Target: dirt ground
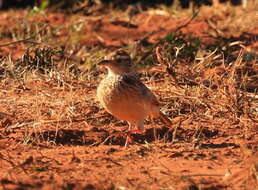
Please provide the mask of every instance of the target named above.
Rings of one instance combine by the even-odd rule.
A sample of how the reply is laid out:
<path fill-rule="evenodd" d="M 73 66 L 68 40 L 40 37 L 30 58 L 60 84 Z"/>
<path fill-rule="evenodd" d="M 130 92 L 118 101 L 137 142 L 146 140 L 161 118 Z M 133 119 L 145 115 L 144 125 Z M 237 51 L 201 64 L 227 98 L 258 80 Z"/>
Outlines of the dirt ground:
<path fill-rule="evenodd" d="M 187 93 L 189 97 L 197 97 L 187 91 L 188 87 L 178 88 L 166 72 L 159 67 L 142 69 L 142 79 L 155 93 L 164 107 L 163 110 L 174 123 L 173 129 L 169 129 L 157 120 L 147 119 L 145 123 L 145 134 L 133 134 L 133 142 L 128 148 L 124 149 L 126 123 L 115 119 L 99 106 L 95 96 L 97 85 L 106 72 L 95 67 L 91 70 L 84 70 L 84 80 L 54 73 L 50 75 L 30 73 L 22 79 L 6 74 L 6 67 L 1 64 L 0 71 L 1 87 L 0 92 L 0 189 L 65 189 L 69 190 L 76 189 L 91 190 L 98 189 L 119 190 L 136 189 L 185 190 L 258 190 L 258 142 L 257 107 L 253 108 L 255 117 L 251 117 L 247 114 L 220 113 L 215 104 L 226 106 L 224 102 L 217 102 L 205 113 L 208 117 L 202 117 L 198 111 L 194 111 L 201 100 L 189 99 L 192 111 L 177 113 L 177 104 Z M 158 12 L 157 9 L 144 12 L 128 17 L 126 11 L 109 12 L 104 15 L 88 16 L 48 12 L 50 13 L 30 15 L 28 10 L 12 10 L 0 12 L 0 26 L 1 30 L 0 49 L 1 59 L 12 65 L 20 62 L 31 42 L 25 41 L 9 44 L 7 43 L 30 37 L 30 32 L 36 30 L 41 34 L 29 40 L 52 46 L 65 47 L 75 61 L 91 57 L 91 50 L 95 53 L 92 58 L 93 62 L 99 60 L 108 52 L 127 45 L 129 50 L 136 39 L 152 45 L 190 20 L 191 10 L 179 11 L 171 14 L 163 10 Z M 223 6 L 218 8 L 204 7 L 192 22 L 179 30 L 184 34 L 200 38 L 204 44 L 213 43 L 218 35 L 223 35 L 224 40 L 243 41 L 246 52 L 258 53 L 258 24 L 254 24 L 258 17 L 257 10 L 251 8 L 248 12 L 239 7 L 233 8 Z M 258 101 L 254 89 L 245 93 L 254 98 L 250 104 Z M 257 59 L 252 71 L 258 75 Z M 157 129 L 158 139 L 154 139 L 153 128 Z M 83 64 L 77 62 L 78 68 L 86 68 Z M 257 90 L 257 81 L 250 86 Z M 48 29 L 40 26 L 46 22 Z M 98 58 L 98 50 L 103 51 Z M 36 20 L 40 25 L 33 24 Z M 158 70 L 158 74 L 152 75 Z"/>

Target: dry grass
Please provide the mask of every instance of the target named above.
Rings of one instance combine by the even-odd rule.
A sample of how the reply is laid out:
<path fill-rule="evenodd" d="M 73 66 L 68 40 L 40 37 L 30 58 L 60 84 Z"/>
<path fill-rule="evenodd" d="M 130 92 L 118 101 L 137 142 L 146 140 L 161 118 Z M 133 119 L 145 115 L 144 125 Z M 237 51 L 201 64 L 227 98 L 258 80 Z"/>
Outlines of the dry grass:
<path fill-rule="evenodd" d="M 208 123 L 213 123 L 218 119 L 225 125 L 231 125 L 237 123 L 242 126 L 248 126 L 249 124 L 257 121 L 257 102 L 256 87 L 252 86 L 255 82 L 257 72 L 254 67 L 257 61 L 257 55 L 252 55 L 240 46 L 233 50 L 229 48 L 224 51 L 219 46 L 213 51 L 209 50 L 205 47 L 200 46 L 199 39 L 185 39 L 180 36 L 176 36 L 159 45 L 156 54 L 158 65 L 151 65 L 147 68 L 152 68 L 152 77 L 147 79 L 149 75 L 146 71 L 146 82 L 161 98 L 161 101 L 166 104 L 164 110 L 171 118 L 175 118 L 183 116 L 185 120 L 189 119 L 193 122 L 197 122 L 204 121 Z M 71 58 L 66 56 L 64 51 L 60 48 L 56 48 L 36 46 L 27 50 L 23 56 L 14 62 L 10 57 L 3 58 L 1 62 L 1 86 L 6 89 L 6 95 L 11 98 L 4 98 L 3 103 L 14 114 L 19 114 L 23 117 L 16 115 L 19 121 L 8 128 L 22 128 L 26 126 L 26 129 L 32 128 L 34 132 L 49 127 L 57 130 L 61 128 L 70 128 L 77 121 L 89 121 L 87 117 L 91 117 L 94 120 L 93 112 L 87 113 L 88 109 L 93 109 L 95 114 L 98 112 L 98 104 L 95 100 L 95 89 L 100 79 L 99 72 L 94 63 L 104 55 L 103 50 L 91 50 L 88 55 L 87 59 L 83 65 L 74 62 Z M 19 93 L 26 94 L 28 98 L 18 100 Z M 32 133 L 28 132 L 25 137 L 24 142 L 28 142 L 28 138 Z M 153 70 L 157 66 L 161 72 Z M 139 59 L 139 53 L 136 52 L 136 58 Z M 7 86 L 12 86 L 12 88 L 7 90 Z M 29 114 L 26 114 L 30 108 Z"/>
<path fill-rule="evenodd" d="M 116 48 L 112 47 L 103 47 L 102 43 L 89 47 L 80 43 L 82 39 L 94 37 L 98 38 L 97 32 L 98 28 L 91 35 L 82 32 L 88 26 L 79 20 L 77 15 L 70 19 L 61 26 L 50 23 L 45 25 L 46 17 L 37 15 L 33 17 L 24 18 L 24 25 L 17 24 L 9 28 L 1 28 L 1 34 L 5 34 L 3 47 L 19 47 L 21 56 L 15 57 L 10 55 L 2 57 L 0 61 L 0 83 L 1 87 L 0 100 L 0 140 L 15 138 L 15 147 L 22 145 L 29 147 L 46 148 L 51 152 L 67 146 L 69 148 L 84 145 L 88 150 L 78 150 L 77 154 L 72 151 L 72 158 L 68 165 L 77 163 L 76 167 L 85 167 L 78 164 L 84 160 L 80 153 L 89 151 L 90 158 L 85 156 L 88 160 L 100 159 L 93 156 L 100 152 L 105 162 L 109 162 L 119 167 L 129 165 L 124 160 L 137 163 L 142 158 L 147 158 L 150 162 L 147 169 L 143 166 L 138 168 L 141 175 L 147 175 L 133 189 L 145 188 L 144 183 L 155 183 L 165 188 L 204 189 L 195 178 L 198 174 L 188 175 L 172 172 L 169 159 L 181 157 L 185 159 L 209 159 L 202 155 L 207 153 L 215 161 L 210 163 L 219 162 L 215 148 L 221 148 L 238 149 L 238 154 L 234 158 L 240 155 L 245 174 L 244 180 L 240 174 L 242 170 L 232 176 L 230 172 L 205 174 L 198 175 L 207 177 L 212 176 L 220 177 L 216 184 L 211 184 L 210 189 L 222 189 L 234 185 L 235 175 L 238 180 L 257 182 L 257 162 L 256 158 L 257 146 L 258 97 L 257 92 L 257 53 L 249 49 L 244 37 L 235 39 L 234 32 L 245 33 L 250 24 L 248 19 L 239 18 L 237 14 L 243 15 L 242 12 L 235 13 L 229 10 L 232 15 L 223 21 L 219 19 L 215 22 L 210 18 L 206 19 L 210 26 L 209 35 L 217 38 L 210 43 L 203 43 L 201 37 L 194 37 L 180 32 L 167 34 L 158 44 L 146 45 L 141 41 L 135 44 L 127 44 L 120 48 L 130 51 L 141 73 L 142 80 L 160 97 L 160 102 L 164 105 L 162 109 L 171 119 L 176 129 L 170 130 L 162 126 L 159 121 L 146 120 L 146 134 L 135 136 L 137 146 L 123 151 L 113 162 L 112 153 L 118 151 L 116 148 L 108 148 L 104 153 L 96 148 L 123 144 L 124 137 L 119 135 L 126 125 L 106 113 L 99 105 L 95 98 L 95 90 L 100 80 L 105 73 L 96 66 L 97 62 Z M 35 154 L 22 161 L 3 150 L 0 154 L 0 161 L 5 163 L 9 169 L 5 174 L 8 179 L 14 178 L 15 171 L 28 177 L 32 171 L 37 173 L 58 170 L 58 166 L 68 162 L 61 156 L 54 160 L 43 156 L 35 160 Z M 128 189 L 114 178 L 107 189 Z M 153 126 L 158 127 L 159 141 L 154 141 L 152 135 Z M 120 11 L 110 13 L 115 21 L 119 17 Z M 128 13 L 123 13 L 123 19 L 133 23 L 133 18 L 126 17 Z M 32 24 L 33 18 L 40 18 L 45 20 L 36 24 Z M 61 182 L 63 189 L 73 189 L 67 183 Z M 234 22 L 234 26 L 227 29 L 230 22 Z M 96 176 L 96 181 L 101 181 L 101 177 Z M 8 184 L 8 181 L 1 181 L 1 184 Z M 171 141 L 175 147 L 171 151 Z M 116 172 L 128 172 L 120 169 Z M 105 185 L 102 180 L 101 188 Z M 56 166 L 52 167 L 53 162 Z"/>

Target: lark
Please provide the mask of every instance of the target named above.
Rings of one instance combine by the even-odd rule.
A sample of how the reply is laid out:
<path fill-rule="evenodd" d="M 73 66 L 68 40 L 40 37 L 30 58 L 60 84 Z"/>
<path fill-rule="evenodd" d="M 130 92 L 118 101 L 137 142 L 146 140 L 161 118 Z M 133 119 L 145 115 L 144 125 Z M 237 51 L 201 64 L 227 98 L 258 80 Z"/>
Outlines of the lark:
<path fill-rule="evenodd" d="M 100 103 L 105 109 L 108 112 L 118 119 L 128 122 L 129 126 L 128 131 L 129 134 L 126 139 L 125 147 L 127 147 L 130 141 L 130 134 L 135 133 L 140 133 L 144 132 L 144 121 L 148 116 L 158 118 L 166 125 L 171 126 L 171 121 L 160 110 L 161 106 L 155 95 L 152 92 L 152 91 L 141 82 L 137 72 L 130 56 L 123 50 L 118 50 L 111 59 L 102 60 L 98 65 L 103 66 L 108 69 L 108 74 L 100 83 L 97 89 L 97 97 Z"/>

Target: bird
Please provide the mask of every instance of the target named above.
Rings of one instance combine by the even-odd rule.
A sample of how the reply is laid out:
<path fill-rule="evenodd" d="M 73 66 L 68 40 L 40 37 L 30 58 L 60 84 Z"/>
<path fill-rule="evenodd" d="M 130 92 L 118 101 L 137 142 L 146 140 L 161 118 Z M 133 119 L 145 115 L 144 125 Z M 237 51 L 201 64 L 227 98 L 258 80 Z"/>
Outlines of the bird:
<path fill-rule="evenodd" d="M 129 125 L 128 129 L 128 133 L 125 144 L 126 148 L 131 140 L 130 134 L 140 133 L 144 132 L 144 121 L 147 117 L 158 118 L 166 125 L 171 126 L 171 122 L 169 118 L 164 114 L 160 111 L 161 105 L 157 98 L 154 94 L 145 84 L 141 82 L 140 78 L 136 70 L 136 67 L 132 60 L 130 56 L 126 51 L 122 50 L 118 50 L 112 55 L 110 59 L 105 59 L 99 62 L 98 65 L 106 68 L 108 72 L 107 76 L 103 79 L 102 79 L 97 88 L 97 98 L 101 105 L 109 113 L 118 119 L 125 121 L 127 121 Z"/>

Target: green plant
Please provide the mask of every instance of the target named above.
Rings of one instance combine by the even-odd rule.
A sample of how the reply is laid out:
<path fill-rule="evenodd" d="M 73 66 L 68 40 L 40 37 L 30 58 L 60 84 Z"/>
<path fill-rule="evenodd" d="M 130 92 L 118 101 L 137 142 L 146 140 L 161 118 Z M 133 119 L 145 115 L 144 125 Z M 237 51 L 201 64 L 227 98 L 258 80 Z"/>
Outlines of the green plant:
<path fill-rule="evenodd" d="M 30 15 L 39 14 L 45 14 L 46 9 L 49 5 L 50 1 L 48 0 L 40 0 L 38 5 L 34 6 L 30 13 Z"/>

